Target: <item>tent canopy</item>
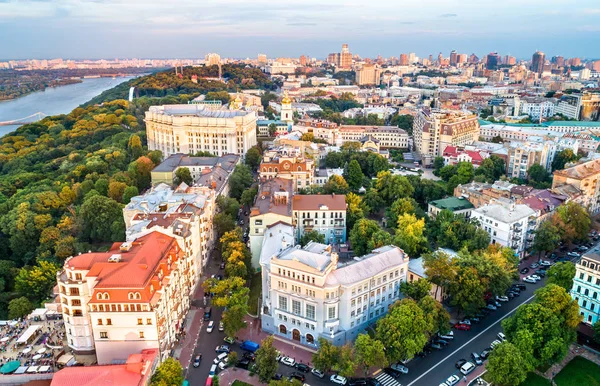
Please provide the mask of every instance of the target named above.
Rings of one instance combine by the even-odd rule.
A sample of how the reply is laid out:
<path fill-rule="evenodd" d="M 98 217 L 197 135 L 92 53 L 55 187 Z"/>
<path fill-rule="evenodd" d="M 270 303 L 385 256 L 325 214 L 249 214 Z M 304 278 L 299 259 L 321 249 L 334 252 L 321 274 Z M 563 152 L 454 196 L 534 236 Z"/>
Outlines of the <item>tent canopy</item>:
<path fill-rule="evenodd" d="M 1 367 L 0 369 L 0 373 L 4 374 L 8 374 L 13 372 L 19 368 L 21 364 L 20 365 L 20 361 L 15 361 L 17 360 L 8 362 Z"/>
<path fill-rule="evenodd" d="M 39 325 L 32 325 L 19 337 L 16 343 L 19 344 L 23 344 L 28 342 L 29 340 L 36 332 L 40 327 Z"/>

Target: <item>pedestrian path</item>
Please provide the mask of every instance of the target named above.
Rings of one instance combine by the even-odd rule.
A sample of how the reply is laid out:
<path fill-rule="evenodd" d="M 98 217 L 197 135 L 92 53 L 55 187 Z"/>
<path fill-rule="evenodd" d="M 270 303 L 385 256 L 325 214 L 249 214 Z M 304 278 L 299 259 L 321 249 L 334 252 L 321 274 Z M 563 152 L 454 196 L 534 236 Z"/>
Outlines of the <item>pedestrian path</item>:
<path fill-rule="evenodd" d="M 382 386 L 403 386 L 397 380 L 388 374 L 382 371 L 382 372 L 377 375 L 376 378 Z"/>

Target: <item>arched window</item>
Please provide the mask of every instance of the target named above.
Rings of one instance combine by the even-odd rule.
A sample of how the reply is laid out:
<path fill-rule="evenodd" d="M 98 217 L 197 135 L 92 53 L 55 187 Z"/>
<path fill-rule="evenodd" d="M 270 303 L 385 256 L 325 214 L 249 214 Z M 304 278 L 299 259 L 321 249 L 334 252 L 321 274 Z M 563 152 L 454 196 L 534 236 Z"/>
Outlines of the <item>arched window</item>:
<path fill-rule="evenodd" d="M 131 291 L 129 294 L 128 292 L 128 298 L 129 300 L 133 300 L 134 299 L 134 295 Z"/>
<path fill-rule="evenodd" d="M 591 262 L 589 266 L 590 268 L 590 269 L 594 270 L 596 267 L 596 265 L 592 263 Z"/>
<path fill-rule="evenodd" d="M 267 171 L 266 167 L 263 167 L 263 172 L 266 172 Z"/>
<path fill-rule="evenodd" d="M 109 300 L 110 298 L 109 294 L 106 292 L 104 294 L 104 300 Z"/>
<path fill-rule="evenodd" d="M 583 260 L 582 262 L 582 266 L 587 267 L 587 265 L 588 265 L 586 260 Z"/>
<path fill-rule="evenodd" d="M 135 293 L 135 298 L 136 300 L 140 300 L 141 298 L 141 294 L 138 292 Z"/>
<path fill-rule="evenodd" d="M 282 334 L 287 334 L 287 330 L 286 326 L 282 324 L 282 325 L 279 326 L 279 332 Z"/>
<path fill-rule="evenodd" d="M 302 171 L 302 170 L 301 166 L 298 166 L 298 171 Z"/>
<path fill-rule="evenodd" d="M 99 300 L 103 300 L 103 294 L 99 292 L 98 294 L 97 292 L 97 299 Z"/>
<path fill-rule="evenodd" d="M 272 168 L 270 166 L 268 169 L 269 174 L 270 173 L 272 172 Z"/>
<path fill-rule="evenodd" d="M 313 335 L 309 334 L 306 334 L 306 342 L 312 344 L 314 344 L 314 339 Z"/>
<path fill-rule="evenodd" d="M 275 173 L 278 173 L 278 169 L 276 166 L 274 169 Z"/>

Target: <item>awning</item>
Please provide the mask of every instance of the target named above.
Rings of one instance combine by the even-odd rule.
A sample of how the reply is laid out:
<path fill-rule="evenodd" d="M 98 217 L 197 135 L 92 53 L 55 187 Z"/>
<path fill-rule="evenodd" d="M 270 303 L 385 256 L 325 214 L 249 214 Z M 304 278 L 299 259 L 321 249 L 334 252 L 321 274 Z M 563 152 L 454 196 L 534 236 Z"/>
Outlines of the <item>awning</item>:
<path fill-rule="evenodd" d="M 35 334 L 40 327 L 39 325 L 35 325 L 28 327 L 28 328 L 19 338 L 16 343 L 19 344 L 23 344 L 28 342 L 31 337 Z"/>
<path fill-rule="evenodd" d="M 26 366 L 22 366 L 18 368 L 14 373 L 15 374 L 24 374 L 26 371 L 28 367 Z"/>
<path fill-rule="evenodd" d="M 37 366 L 31 366 L 27 369 L 27 373 L 37 373 L 39 369 L 39 367 Z"/>
<path fill-rule="evenodd" d="M 9 374 L 15 371 L 19 368 L 21 364 L 20 361 L 12 361 L 5 363 L 0 369 L 0 373 L 5 374 Z"/>

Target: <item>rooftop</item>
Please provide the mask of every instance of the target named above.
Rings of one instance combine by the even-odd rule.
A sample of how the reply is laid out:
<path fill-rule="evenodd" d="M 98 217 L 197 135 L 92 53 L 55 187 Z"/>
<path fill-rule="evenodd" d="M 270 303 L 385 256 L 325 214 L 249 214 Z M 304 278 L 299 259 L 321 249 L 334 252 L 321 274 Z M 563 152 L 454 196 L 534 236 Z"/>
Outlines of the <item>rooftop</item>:
<path fill-rule="evenodd" d="M 244 116 L 255 113 L 242 110 L 216 109 L 212 109 L 202 104 L 180 104 L 178 105 L 173 105 L 151 106 L 149 109 L 150 112 L 171 116 L 191 116 L 213 118 L 232 118 L 240 116 Z"/>
<path fill-rule="evenodd" d="M 489 204 L 473 210 L 473 213 L 478 213 L 484 216 L 495 219 L 504 223 L 512 223 L 531 216 L 535 215 L 534 211 L 526 205 L 522 204 L 513 205 L 497 204 Z"/>
<path fill-rule="evenodd" d="M 356 257 L 351 261 L 347 263 L 340 263 L 337 268 L 328 275 L 325 284 L 329 286 L 340 285 L 350 285 L 373 277 L 384 271 L 405 263 L 408 258 L 402 250 L 394 246 L 389 245 L 373 250 L 371 254 L 360 257 Z"/>
<path fill-rule="evenodd" d="M 441 210 L 447 209 L 454 212 L 455 211 L 470 209 L 474 208 L 473 204 L 472 204 L 466 199 L 462 197 L 450 197 L 438 200 L 430 202 L 429 204 Z"/>
<path fill-rule="evenodd" d="M 346 206 L 345 195 L 337 195 L 333 194 L 329 195 L 320 195 L 295 195 L 292 200 L 292 208 L 294 211 L 319 210 L 346 210 Z"/>
<path fill-rule="evenodd" d="M 582 163 L 566 169 L 554 171 L 554 175 L 562 176 L 577 179 L 581 179 L 600 173 L 600 159 L 596 159 L 594 160 Z"/>
<path fill-rule="evenodd" d="M 212 168 L 218 165 L 230 172 L 234 169 L 239 160 L 240 156 L 233 154 L 227 154 L 220 157 L 195 157 L 180 153 L 178 153 L 170 156 L 152 170 L 154 172 L 173 172 L 179 167 L 199 167 L 203 166 Z"/>
<path fill-rule="evenodd" d="M 204 208 L 207 198 L 201 191 L 202 188 L 189 187 L 182 184 L 175 190 L 165 183 L 162 183 L 157 185 L 143 195 L 133 197 L 129 203 L 125 206 L 125 210 L 130 210 L 149 213 L 154 212 L 168 213 L 173 212 L 180 208 L 181 203 L 192 204 L 197 208 Z"/>
<path fill-rule="evenodd" d="M 291 218 L 292 214 L 291 198 L 293 194 L 293 180 L 289 179 L 284 179 L 276 177 L 270 180 L 267 180 L 260 185 L 254 205 L 251 209 L 250 217 L 268 213 L 273 213 Z"/>
<path fill-rule="evenodd" d="M 331 247 L 327 245 L 317 243 L 310 241 L 303 249 L 298 245 L 283 251 L 277 258 L 280 262 L 289 262 L 286 265 L 294 266 L 298 269 L 312 268 L 316 272 L 324 272 L 332 261 Z"/>

